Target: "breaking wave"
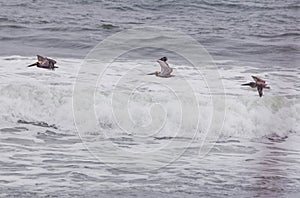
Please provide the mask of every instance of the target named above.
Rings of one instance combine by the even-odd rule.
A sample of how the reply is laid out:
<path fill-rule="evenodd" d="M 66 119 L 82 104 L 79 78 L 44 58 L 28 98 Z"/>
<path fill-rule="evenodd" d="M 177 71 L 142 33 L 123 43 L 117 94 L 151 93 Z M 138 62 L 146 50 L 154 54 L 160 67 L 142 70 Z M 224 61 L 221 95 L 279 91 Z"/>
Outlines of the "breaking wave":
<path fill-rule="evenodd" d="M 36 126 L 56 128 L 60 130 L 74 131 L 75 127 L 72 108 L 73 84 L 75 82 L 77 69 L 80 64 L 80 60 L 70 60 L 66 59 L 60 62 L 65 66 L 54 72 L 46 70 L 41 70 L 33 68 L 20 70 L 23 61 L 30 63 L 32 60 L 29 58 L 7 58 L 2 58 L 0 70 L 3 70 L 7 63 L 14 66 L 10 70 L 1 76 L 3 80 L 0 85 L 0 97 L 1 125 L 12 124 L 28 124 Z M 225 114 L 221 137 L 228 137 L 233 136 L 237 137 L 258 138 L 266 136 L 274 136 L 284 137 L 291 133 L 300 132 L 300 100 L 296 97 L 289 97 L 282 94 L 277 96 L 272 93 L 265 93 L 265 97 L 259 98 L 256 92 L 248 89 L 243 90 L 239 87 L 235 90 L 227 90 Z M 130 121 L 139 126 L 148 126 L 151 122 L 164 123 L 164 132 L 154 137 L 159 139 L 161 138 L 174 136 L 173 131 L 179 128 L 182 120 L 178 112 L 180 112 L 180 104 L 175 97 L 171 95 L 160 87 L 156 85 L 151 87 L 151 90 L 141 87 L 140 92 L 133 96 L 129 102 L 127 107 L 130 117 Z M 111 109 L 112 105 L 111 101 L 112 97 L 111 91 L 98 88 L 95 101 L 95 111 L 98 123 L 99 130 L 103 130 L 113 133 L 123 132 L 119 122 Z M 212 109 L 219 111 L 216 107 L 211 106 L 208 95 L 203 93 L 198 93 L 199 113 L 199 132 L 202 133 L 210 124 L 215 124 L 210 122 Z M 156 117 L 152 117 L 151 111 L 156 109 L 160 113 L 165 122 L 160 122 Z M 189 137 L 191 134 L 186 133 L 185 136 Z M 114 99 L 116 104 L 120 101 Z M 184 66 L 180 69 L 184 72 Z M 196 130 L 191 128 L 185 130 Z M 83 92 L 81 97 L 85 97 Z"/>

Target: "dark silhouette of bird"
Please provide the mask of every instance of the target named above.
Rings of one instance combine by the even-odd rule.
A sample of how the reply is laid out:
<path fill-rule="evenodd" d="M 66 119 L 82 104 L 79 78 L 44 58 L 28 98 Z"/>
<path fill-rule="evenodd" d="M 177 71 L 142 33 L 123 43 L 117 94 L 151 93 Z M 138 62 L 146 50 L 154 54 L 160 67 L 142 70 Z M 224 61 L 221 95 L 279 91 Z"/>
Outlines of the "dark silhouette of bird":
<path fill-rule="evenodd" d="M 260 97 L 262 97 L 263 93 L 263 89 L 266 88 L 266 89 L 270 89 L 270 87 L 266 84 L 265 80 L 262 80 L 262 79 L 255 76 L 252 76 L 252 77 L 255 81 L 256 82 L 251 82 L 243 84 L 241 85 L 244 86 L 250 86 L 252 88 L 257 88 L 257 90 L 259 94 Z"/>
<path fill-rule="evenodd" d="M 55 60 L 45 57 L 38 55 L 37 56 L 38 61 L 37 62 L 27 66 L 29 67 L 36 66 L 40 68 L 49 69 L 54 70 L 54 69 L 59 67 L 55 66 L 56 62 Z"/>

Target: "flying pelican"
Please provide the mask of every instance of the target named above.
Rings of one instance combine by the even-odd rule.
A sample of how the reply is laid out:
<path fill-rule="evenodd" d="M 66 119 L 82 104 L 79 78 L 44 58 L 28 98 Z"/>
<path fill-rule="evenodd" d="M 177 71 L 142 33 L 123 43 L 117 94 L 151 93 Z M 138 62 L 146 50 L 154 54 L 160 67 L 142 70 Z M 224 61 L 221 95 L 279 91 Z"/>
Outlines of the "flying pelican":
<path fill-rule="evenodd" d="M 146 74 L 149 75 L 155 75 L 159 77 L 163 77 L 168 78 L 166 77 L 170 77 L 174 76 L 170 74 L 173 72 L 173 68 L 170 68 L 167 62 L 165 61 L 167 61 L 167 57 L 163 57 L 158 60 L 157 61 L 159 64 L 161 68 L 161 71 L 160 72 L 158 71 L 152 73 Z"/>
<path fill-rule="evenodd" d="M 37 56 L 38 62 L 32 64 L 27 67 L 29 67 L 36 66 L 40 68 L 42 68 L 54 70 L 54 69 L 59 67 L 53 65 L 57 64 L 56 63 L 56 61 L 52 59 L 49 59 L 49 58 L 38 55 Z"/>
<path fill-rule="evenodd" d="M 257 88 L 258 92 L 260 97 L 262 97 L 263 93 L 263 88 L 270 89 L 270 88 L 266 83 L 265 81 L 255 76 L 252 76 L 252 78 L 256 81 L 254 82 L 253 82 L 242 84 L 242 86 L 250 86 L 252 88 Z"/>

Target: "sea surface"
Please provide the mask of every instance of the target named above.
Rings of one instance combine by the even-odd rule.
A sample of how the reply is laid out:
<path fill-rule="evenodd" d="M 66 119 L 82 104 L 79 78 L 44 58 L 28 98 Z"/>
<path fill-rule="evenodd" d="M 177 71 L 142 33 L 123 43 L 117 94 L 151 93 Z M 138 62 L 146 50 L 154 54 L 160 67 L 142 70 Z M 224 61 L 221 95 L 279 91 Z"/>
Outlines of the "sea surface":
<path fill-rule="evenodd" d="M 154 1 L 54 0 L 13 0 L 0 2 L 0 197 L 252 197 L 300 197 L 300 59 L 299 2 L 295 0 L 280 1 L 270 0 L 257 1 L 219 0 L 206 1 L 178 0 Z M 160 32 L 152 30 L 166 30 L 176 35 L 185 35 L 203 48 L 199 51 L 191 51 L 191 57 L 201 57 L 199 66 L 193 61 L 165 47 L 189 51 L 189 43 L 182 45 L 176 36 L 156 36 Z M 172 78 L 158 78 L 146 74 L 160 69 L 155 60 L 167 55 L 169 64 L 174 70 Z M 35 62 L 37 53 L 56 59 L 58 67 L 55 71 L 26 66 Z M 252 81 L 252 74 L 265 79 L 272 89 L 265 89 L 261 99 L 256 90 L 240 84 Z M 114 57 L 120 43 L 126 41 L 131 46 L 154 43 L 148 47 L 133 49 Z M 142 29 L 154 33 L 142 35 L 128 34 L 131 30 Z M 108 40 L 111 47 L 102 47 Z M 122 37 L 124 32 L 131 36 Z M 108 61 L 108 57 L 112 57 L 114 61 Z"/>

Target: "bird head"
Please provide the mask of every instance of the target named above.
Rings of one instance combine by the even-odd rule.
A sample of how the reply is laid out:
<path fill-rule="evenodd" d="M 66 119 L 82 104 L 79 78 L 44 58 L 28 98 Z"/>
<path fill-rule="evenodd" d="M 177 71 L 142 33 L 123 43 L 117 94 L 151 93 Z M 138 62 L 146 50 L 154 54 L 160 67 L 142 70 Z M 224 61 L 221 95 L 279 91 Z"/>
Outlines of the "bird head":
<path fill-rule="evenodd" d="M 166 62 L 167 61 L 167 57 L 163 57 L 158 60 L 160 60 Z"/>

